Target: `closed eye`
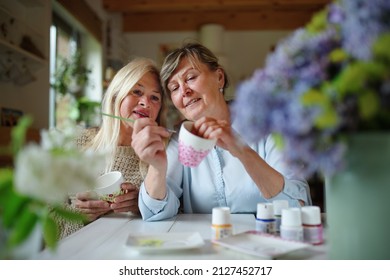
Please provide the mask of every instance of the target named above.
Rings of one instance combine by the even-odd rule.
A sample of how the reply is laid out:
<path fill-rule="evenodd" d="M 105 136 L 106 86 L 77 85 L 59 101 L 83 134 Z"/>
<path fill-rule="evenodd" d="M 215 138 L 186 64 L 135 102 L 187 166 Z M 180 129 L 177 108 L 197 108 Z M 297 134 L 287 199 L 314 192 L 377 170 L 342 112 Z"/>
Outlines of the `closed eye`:
<path fill-rule="evenodd" d="M 178 88 L 178 87 L 176 84 L 175 86 L 171 86 L 168 88 L 170 92 L 173 92 L 177 90 Z"/>

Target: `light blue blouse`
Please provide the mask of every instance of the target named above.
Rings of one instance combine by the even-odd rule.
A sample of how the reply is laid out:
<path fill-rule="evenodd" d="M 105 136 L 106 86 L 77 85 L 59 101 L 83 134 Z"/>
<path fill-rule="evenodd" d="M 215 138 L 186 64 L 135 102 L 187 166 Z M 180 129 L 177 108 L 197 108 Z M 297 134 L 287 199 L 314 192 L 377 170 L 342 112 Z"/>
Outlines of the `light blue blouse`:
<path fill-rule="evenodd" d="M 229 206 L 232 213 L 257 213 L 257 203 L 282 199 L 289 200 L 289 207 L 300 207 L 299 200 L 303 200 L 307 206 L 312 204 L 308 183 L 303 178 L 299 178 L 290 171 L 282 161 L 282 155 L 270 136 L 254 145 L 250 145 L 267 163 L 278 171 L 284 176 L 285 184 L 282 192 L 270 199 L 265 199 L 254 182 L 245 170 L 241 162 L 227 151 L 216 146 L 201 163 L 198 167 L 192 168 L 183 166 L 178 159 L 178 138 L 172 138 L 167 148 L 168 165 L 167 176 L 167 194 L 164 200 L 157 200 L 150 197 L 142 182 L 139 198 L 139 206 L 143 219 L 147 221 L 153 221 L 171 218 L 177 214 L 181 203 L 183 213 L 211 213 L 213 207 L 222 206 Z"/>

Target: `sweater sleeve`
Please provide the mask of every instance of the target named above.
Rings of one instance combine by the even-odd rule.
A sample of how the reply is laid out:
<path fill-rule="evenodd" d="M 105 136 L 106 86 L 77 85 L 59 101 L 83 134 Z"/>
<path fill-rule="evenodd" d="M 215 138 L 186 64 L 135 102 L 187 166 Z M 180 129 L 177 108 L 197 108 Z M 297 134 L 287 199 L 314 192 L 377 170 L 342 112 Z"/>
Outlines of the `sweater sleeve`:
<path fill-rule="evenodd" d="M 59 215 L 53 212 L 52 216 L 57 225 L 58 229 L 59 229 L 57 238 L 62 239 L 81 229 L 85 224 L 81 222 L 70 221 Z M 75 140 L 76 144 L 79 149 L 82 149 L 88 146 L 93 138 L 96 134 L 99 128 L 90 128 L 88 129 L 84 129 L 81 133 Z M 66 211 L 70 211 L 76 213 L 78 213 L 77 209 L 70 204 L 72 203 L 64 202 L 63 207 Z"/>
<path fill-rule="evenodd" d="M 81 229 L 84 225 L 85 224 L 79 221 L 72 221 L 68 220 L 61 216 L 60 216 L 54 212 L 52 212 L 52 217 L 56 223 L 58 228 L 58 239 L 60 240 L 68 236 Z M 75 208 L 71 205 L 67 203 L 64 203 L 63 208 L 67 211 L 78 213 L 77 209 Z"/>

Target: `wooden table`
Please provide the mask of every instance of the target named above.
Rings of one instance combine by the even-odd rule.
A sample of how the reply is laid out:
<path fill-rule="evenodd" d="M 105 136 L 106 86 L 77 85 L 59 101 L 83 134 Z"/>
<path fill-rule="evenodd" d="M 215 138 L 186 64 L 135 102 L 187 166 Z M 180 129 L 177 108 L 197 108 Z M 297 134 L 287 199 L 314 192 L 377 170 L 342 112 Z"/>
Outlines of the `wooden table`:
<path fill-rule="evenodd" d="M 124 215 L 113 214 L 101 218 L 89 224 L 80 230 L 60 241 L 58 248 L 54 253 L 46 249 L 38 255 L 37 259 L 86 260 L 108 260 L 131 259 L 143 260 L 148 259 L 178 259 L 182 260 L 229 259 L 260 259 L 258 257 L 226 248 L 216 244 L 211 243 L 211 214 L 180 214 L 171 219 L 157 222 L 145 222 L 139 217 Z M 128 247 L 126 244 L 127 239 L 130 233 L 140 233 L 151 234 L 165 233 L 167 232 L 199 232 L 205 242 L 204 246 L 199 248 L 158 253 L 141 253 Z M 326 245 L 312 246 L 308 249 L 297 251 L 283 256 L 283 259 L 326 259 Z M 251 214 L 232 214 L 233 234 L 236 234 L 255 229 L 255 217 Z"/>

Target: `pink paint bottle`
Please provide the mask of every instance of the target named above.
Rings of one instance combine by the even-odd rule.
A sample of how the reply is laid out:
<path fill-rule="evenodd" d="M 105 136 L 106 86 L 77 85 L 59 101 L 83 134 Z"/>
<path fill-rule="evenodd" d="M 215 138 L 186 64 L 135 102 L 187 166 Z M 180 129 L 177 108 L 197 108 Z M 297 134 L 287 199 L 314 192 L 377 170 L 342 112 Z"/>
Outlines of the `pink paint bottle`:
<path fill-rule="evenodd" d="M 314 245 L 318 245 L 323 243 L 323 227 L 321 222 L 321 218 L 320 207 L 316 206 L 304 206 L 301 208 L 302 216 L 302 223 L 303 227 L 304 241 L 310 243 Z"/>

